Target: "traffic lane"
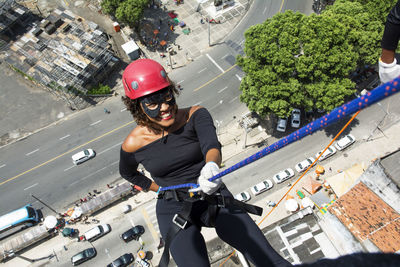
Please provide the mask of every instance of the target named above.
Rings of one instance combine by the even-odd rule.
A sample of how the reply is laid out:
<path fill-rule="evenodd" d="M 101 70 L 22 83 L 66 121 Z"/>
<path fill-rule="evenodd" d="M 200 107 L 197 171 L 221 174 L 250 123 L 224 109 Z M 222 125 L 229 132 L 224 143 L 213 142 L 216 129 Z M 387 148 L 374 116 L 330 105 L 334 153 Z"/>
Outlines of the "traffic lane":
<path fill-rule="evenodd" d="M 64 153 L 71 151 L 71 155 L 88 147 L 82 145 L 117 128 L 113 125 L 117 122 L 125 123 L 133 121 L 125 110 L 124 115 L 115 114 L 115 118 L 106 118 L 109 120 L 97 120 L 83 114 L 72 121 L 67 121 L 63 126 L 57 127 L 53 126 L 49 129 L 44 130 L 25 139 L 3 148 L 1 155 L 0 164 L 2 173 L 0 178 L 0 182 L 4 181 L 36 166 L 54 158 Z M 76 123 L 77 119 L 81 123 Z"/>
<path fill-rule="evenodd" d="M 151 238 L 149 238 L 149 234 L 146 228 L 144 233 L 139 241 L 133 240 L 126 243 L 121 240 L 119 236 L 125 231 L 136 225 L 144 225 L 144 220 L 139 216 L 135 218 L 137 223 L 133 223 L 129 218 L 128 213 L 117 219 L 113 219 L 109 221 L 105 221 L 100 223 L 109 223 L 111 227 L 111 232 L 100 238 L 92 242 L 85 241 L 81 242 L 69 243 L 67 252 L 63 251 L 59 256 L 60 262 L 53 262 L 48 266 L 71 266 L 70 258 L 74 255 L 87 248 L 92 247 L 96 249 L 97 253 L 96 257 L 82 264 L 81 266 L 104 266 L 110 263 L 125 253 L 133 253 L 135 260 L 137 257 L 137 252 L 144 241 L 146 251 L 153 250 L 152 248 L 156 246 Z M 131 217 L 134 217 L 134 212 L 131 212 Z"/>
<path fill-rule="evenodd" d="M 120 146 L 124 139 L 130 131 L 130 129 L 124 129 L 126 130 L 114 133 L 94 143 L 92 147 L 97 151 L 97 156 L 77 166 L 73 165 L 70 155 L 66 155 L 38 168 L 7 183 L 4 183 L 0 188 L 0 192 L 3 199 L 14 199 L 11 203 L 13 207 L 18 207 L 25 204 L 28 197 L 18 199 L 18 195 L 24 196 L 28 196 L 32 193 L 45 198 L 43 201 L 48 201 L 51 203 L 56 203 L 58 207 L 65 207 L 60 205 L 65 204 L 64 197 L 70 201 L 75 201 L 84 196 L 91 191 L 99 184 L 104 184 L 104 187 L 118 176 L 118 166 Z M 19 192 L 17 195 L 12 192 Z"/>
<path fill-rule="evenodd" d="M 283 5 L 282 8 L 282 12 L 289 10 L 298 11 L 307 15 L 313 13 L 312 6 L 314 0 L 297 1 L 295 0 L 286 0 Z"/>
<path fill-rule="evenodd" d="M 273 175 L 287 168 L 291 168 L 295 171 L 295 175 L 296 176 L 287 181 L 289 182 L 295 179 L 299 176 L 294 167 L 299 162 L 310 156 L 314 156 L 318 151 L 324 148 L 324 143 L 326 146 L 329 142 L 324 133 L 320 131 L 314 135 L 306 137 L 281 149 L 254 162 L 241 168 L 230 174 L 226 175 L 223 179 L 235 194 L 236 194 L 244 190 L 249 190 L 250 187 L 266 179 L 272 179 Z M 274 188 L 280 188 L 280 186 L 276 186 L 274 181 Z"/>

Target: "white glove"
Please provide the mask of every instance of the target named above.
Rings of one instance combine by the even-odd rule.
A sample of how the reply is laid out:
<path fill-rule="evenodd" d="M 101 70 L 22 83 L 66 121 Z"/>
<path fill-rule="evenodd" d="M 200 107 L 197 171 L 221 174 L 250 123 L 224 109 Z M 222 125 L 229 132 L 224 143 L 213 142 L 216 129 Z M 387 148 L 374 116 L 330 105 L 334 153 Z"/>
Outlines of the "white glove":
<path fill-rule="evenodd" d="M 393 62 L 388 64 L 383 62 L 380 59 L 379 62 L 379 76 L 382 83 L 385 83 L 390 81 L 400 76 L 400 65 L 397 65 L 397 61 L 395 58 Z"/>
<path fill-rule="evenodd" d="M 210 161 L 205 164 L 200 173 L 198 180 L 199 187 L 194 189 L 189 190 L 189 192 L 195 192 L 202 191 L 206 194 L 210 195 L 214 193 L 222 184 L 222 180 L 221 179 L 217 179 L 213 181 L 209 181 L 208 179 L 218 174 L 219 173 L 219 169 L 218 165 L 214 162 Z"/>

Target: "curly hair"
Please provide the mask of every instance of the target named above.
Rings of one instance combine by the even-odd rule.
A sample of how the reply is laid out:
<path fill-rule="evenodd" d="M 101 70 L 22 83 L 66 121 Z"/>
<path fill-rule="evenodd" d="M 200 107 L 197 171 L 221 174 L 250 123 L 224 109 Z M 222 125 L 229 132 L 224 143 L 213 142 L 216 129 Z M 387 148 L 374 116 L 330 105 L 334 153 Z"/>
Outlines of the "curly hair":
<path fill-rule="evenodd" d="M 123 96 L 121 98 L 126 107 L 128 111 L 132 114 L 133 118 L 138 125 L 144 126 L 148 128 L 157 134 L 160 134 L 163 130 L 163 128 L 156 123 L 150 120 L 147 115 L 146 115 L 142 109 L 140 102 L 142 98 L 132 99 L 129 98 L 129 97 Z M 176 88 L 174 83 L 172 81 L 171 84 L 168 88 L 172 92 L 174 96 L 178 96 L 179 92 Z M 176 107 L 178 106 L 175 103 Z"/>

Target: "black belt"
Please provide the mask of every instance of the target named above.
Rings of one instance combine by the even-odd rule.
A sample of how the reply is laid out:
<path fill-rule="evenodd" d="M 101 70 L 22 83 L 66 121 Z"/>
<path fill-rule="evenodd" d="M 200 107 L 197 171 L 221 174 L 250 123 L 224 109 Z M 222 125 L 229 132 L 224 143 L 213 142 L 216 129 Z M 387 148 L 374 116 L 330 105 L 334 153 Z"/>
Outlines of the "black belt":
<path fill-rule="evenodd" d="M 263 211 L 264 210 L 260 207 L 245 203 L 237 200 L 230 196 L 224 196 L 221 194 L 220 189 L 212 195 L 208 195 L 201 192 L 194 195 L 187 191 L 179 190 L 167 190 L 159 193 L 158 198 L 167 200 L 174 199 L 177 201 L 184 201 L 181 212 L 179 214 L 175 214 L 172 220 L 173 224 L 171 225 L 164 242 L 164 250 L 159 265 L 161 267 L 167 267 L 169 262 L 169 247 L 173 238 L 174 238 L 179 231 L 186 228 L 188 222 L 191 223 L 190 213 L 191 213 L 193 203 L 200 200 L 203 200 L 209 203 L 208 210 L 208 214 L 212 225 L 215 225 L 215 220 L 219 208 L 224 207 L 228 207 L 239 208 L 244 211 L 261 216 Z M 225 187 L 223 184 L 221 188 Z"/>

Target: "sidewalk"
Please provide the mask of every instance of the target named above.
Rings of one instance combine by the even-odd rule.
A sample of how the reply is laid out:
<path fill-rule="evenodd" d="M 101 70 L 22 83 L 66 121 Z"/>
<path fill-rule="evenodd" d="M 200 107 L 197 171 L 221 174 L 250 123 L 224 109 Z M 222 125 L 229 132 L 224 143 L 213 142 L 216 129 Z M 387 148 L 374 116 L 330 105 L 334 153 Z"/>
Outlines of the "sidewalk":
<path fill-rule="evenodd" d="M 212 0 L 205 1 L 191 0 L 185 0 L 183 4 L 176 5 L 173 1 L 164 1 L 161 8 L 154 7 L 146 10 L 142 24 L 142 29 L 141 34 L 145 37 L 146 45 L 141 44 L 133 31 L 127 27 L 123 27 L 121 35 L 127 42 L 130 38 L 134 39 L 146 57 L 157 61 L 163 65 L 168 71 L 182 67 L 189 63 L 198 57 L 212 46 L 217 44 L 223 40 L 233 29 L 250 7 L 251 0 L 236 0 L 233 5 L 222 10 L 216 11 Z M 171 47 L 173 51 L 170 60 L 166 51 L 166 47 Z M 217 23 L 207 23 L 206 19 L 210 20 L 214 19 Z M 184 22 L 185 26 L 180 27 L 177 21 Z M 160 46 L 161 41 L 166 41 L 165 46 Z M 172 32 L 170 25 L 175 25 Z M 166 57 L 159 56 L 162 52 Z M 171 18 L 176 15 L 175 21 Z M 154 34 L 155 29 L 158 33 Z"/>

